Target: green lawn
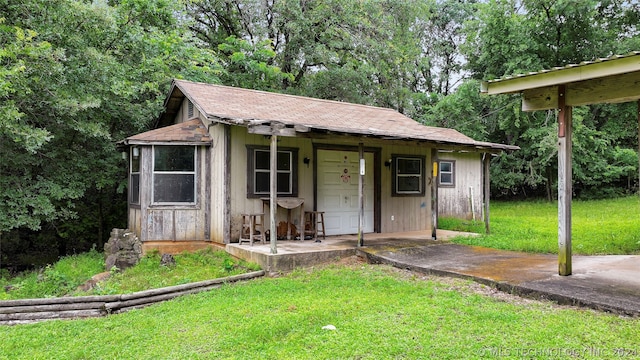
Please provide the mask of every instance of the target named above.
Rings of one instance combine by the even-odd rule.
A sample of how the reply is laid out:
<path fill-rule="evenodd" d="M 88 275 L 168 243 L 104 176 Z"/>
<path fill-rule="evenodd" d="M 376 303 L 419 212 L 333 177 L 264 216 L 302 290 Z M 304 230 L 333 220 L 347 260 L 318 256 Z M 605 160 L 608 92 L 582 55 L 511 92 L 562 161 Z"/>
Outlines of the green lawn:
<path fill-rule="evenodd" d="M 209 292 L 188 296 L 142 309 L 98 319 L 49 322 L 0 328 L 0 359 L 339 359 L 385 359 L 572 358 L 616 358 L 621 351 L 640 351 L 640 321 L 593 311 L 556 306 L 550 303 L 525 300 L 505 294 L 490 295 L 491 290 L 469 281 L 421 276 L 381 265 L 353 263 L 297 272 L 277 278 L 266 278 L 228 285 Z M 322 330 L 328 324 L 335 325 L 337 331 Z"/>
<path fill-rule="evenodd" d="M 634 196 L 616 199 L 581 201 L 574 201 L 572 208 L 572 247 L 574 254 L 592 255 L 599 254 L 640 254 L 640 198 Z M 557 203 L 541 202 L 504 202 L 492 201 L 491 206 L 491 234 L 473 238 L 456 238 L 454 242 L 510 250 L 543 253 L 558 253 L 557 236 L 558 217 Z M 483 224 L 474 226 L 468 222 L 456 221 L 452 219 L 445 219 L 439 224 L 439 228 L 484 232 Z"/>

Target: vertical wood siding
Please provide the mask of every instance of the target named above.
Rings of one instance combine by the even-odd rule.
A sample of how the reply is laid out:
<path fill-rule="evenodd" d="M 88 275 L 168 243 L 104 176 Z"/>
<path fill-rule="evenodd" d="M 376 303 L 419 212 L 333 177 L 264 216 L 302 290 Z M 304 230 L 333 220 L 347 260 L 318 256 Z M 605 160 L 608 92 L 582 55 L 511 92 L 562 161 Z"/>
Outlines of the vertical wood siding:
<path fill-rule="evenodd" d="M 424 196 L 392 196 L 392 176 L 393 172 L 391 168 L 384 166 L 384 162 L 392 158 L 392 154 L 399 155 L 419 155 L 425 157 L 424 175 L 425 179 L 424 185 L 425 190 L 429 188 L 432 173 L 431 168 L 431 163 L 430 148 L 423 146 L 409 146 L 401 143 L 388 145 L 391 142 L 381 142 L 382 147 L 381 172 L 381 232 L 399 232 L 425 230 L 430 230 L 431 226 L 431 195 L 429 191 L 425 191 Z"/>
<path fill-rule="evenodd" d="M 475 213 L 475 220 L 482 221 L 482 198 L 483 194 L 482 177 L 482 162 L 480 153 L 450 153 L 442 152 L 438 154 L 439 160 L 451 160 L 455 161 L 454 175 L 455 183 L 455 187 L 439 187 L 438 210 L 440 217 L 454 217 L 466 219 L 473 219 L 471 203 L 473 200 Z M 473 198 L 471 200 L 470 187 L 473 187 Z"/>

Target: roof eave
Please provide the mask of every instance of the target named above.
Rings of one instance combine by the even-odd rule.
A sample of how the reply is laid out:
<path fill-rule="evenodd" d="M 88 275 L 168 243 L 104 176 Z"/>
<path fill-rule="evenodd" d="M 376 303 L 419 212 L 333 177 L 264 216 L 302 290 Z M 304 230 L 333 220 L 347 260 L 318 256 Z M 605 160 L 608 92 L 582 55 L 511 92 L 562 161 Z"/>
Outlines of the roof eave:
<path fill-rule="evenodd" d="M 500 94 L 518 93 L 526 90 L 557 85 L 615 75 L 623 74 L 636 71 L 640 71 L 640 52 L 635 52 L 625 56 L 615 57 L 604 59 L 594 62 L 588 62 L 580 64 L 573 64 L 548 70 L 512 76 L 494 80 L 484 81 L 481 85 L 481 92 L 491 95 Z"/>

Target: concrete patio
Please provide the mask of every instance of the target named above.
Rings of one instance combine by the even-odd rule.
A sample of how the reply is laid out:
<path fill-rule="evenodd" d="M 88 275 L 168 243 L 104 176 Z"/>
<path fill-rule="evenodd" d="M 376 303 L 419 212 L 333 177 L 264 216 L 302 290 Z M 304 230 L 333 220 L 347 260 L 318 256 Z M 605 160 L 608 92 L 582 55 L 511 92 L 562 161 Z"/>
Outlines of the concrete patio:
<path fill-rule="evenodd" d="M 225 245 L 226 251 L 236 257 L 259 264 L 268 273 L 287 272 L 299 267 L 308 267 L 337 260 L 338 259 L 355 255 L 357 251 L 357 235 L 342 235 L 338 236 L 328 236 L 319 243 L 312 240 L 277 240 L 277 254 L 271 254 L 269 241 L 265 244 L 255 243 L 253 245 L 233 243 Z M 477 234 L 457 232 L 445 230 L 437 230 L 437 240 L 432 239 L 430 231 L 390 233 L 378 233 L 364 234 L 364 248 L 374 248 L 378 249 L 393 248 L 408 248 L 442 243 L 454 236 L 473 236 Z"/>

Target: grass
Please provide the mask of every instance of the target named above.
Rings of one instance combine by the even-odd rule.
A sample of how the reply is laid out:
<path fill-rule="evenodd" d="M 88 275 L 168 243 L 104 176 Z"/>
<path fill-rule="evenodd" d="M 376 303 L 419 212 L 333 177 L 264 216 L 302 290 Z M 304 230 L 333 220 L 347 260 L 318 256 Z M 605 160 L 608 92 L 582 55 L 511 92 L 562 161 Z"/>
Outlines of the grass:
<path fill-rule="evenodd" d="M 574 254 L 589 255 L 612 254 L 640 254 L 640 199 L 636 196 L 623 198 L 602 200 L 574 201 L 572 208 L 572 248 Z M 541 202 L 501 202 L 493 201 L 491 205 L 491 234 L 478 237 L 466 238 L 459 237 L 452 240 L 458 243 L 510 250 L 540 253 L 557 253 L 558 224 L 557 203 Z M 439 224 L 439 228 L 484 233 L 484 227 L 481 223 L 476 225 L 453 219 L 443 219 Z"/>
<path fill-rule="evenodd" d="M 30 271 L 19 274 L 13 277 L 5 276 L 0 277 L 0 300 L 28 298 L 54 297 L 61 296 L 73 291 L 80 285 L 96 274 L 104 271 L 104 255 L 95 250 L 92 250 L 86 253 L 64 257 L 54 264 L 47 266 L 36 271 Z"/>
<path fill-rule="evenodd" d="M 87 292 L 77 290 L 78 286 L 82 284 L 96 274 L 104 271 L 104 255 L 94 250 L 83 254 L 66 257 L 56 263 L 38 271 L 26 272 L 13 278 L 3 277 L 0 281 L 0 300 L 64 296 L 120 294 L 229 276 L 260 269 L 258 265 L 239 260 L 220 250 L 205 249 L 197 252 L 180 254 L 175 256 L 176 266 L 160 266 L 161 255 L 156 251 L 145 255 L 135 267 L 129 268 L 121 272 L 113 272 L 111 277 L 107 280 L 99 283 L 97 287 Z"/>
<path fill-rule="evenodd" d="M 231 284 L 209 292 L 188 296 L 146 308 L 104 318 L 72 321 L 59 321 L 0 328 L 0 359 L 26 358 L 103 359 L 123 358 L 148 359 L 361 359 L 406 358 L 471 359 L 484 358 L 613 358 L 622 351 L 640 351 L 640 321 L 598 312 L 557 306 L 550 303 L 525 300 L 504 294 L 499 297 L 490 296 L 487 288 L 464 280 L 425 277 L 385 266 L 358 264 L 334 265 L 307 271 L 301 270 L 279 278 L 263 278 L 244 283 Z M 322 330 L 328 323 L 337 327 L 336 331 Z"/>

